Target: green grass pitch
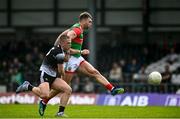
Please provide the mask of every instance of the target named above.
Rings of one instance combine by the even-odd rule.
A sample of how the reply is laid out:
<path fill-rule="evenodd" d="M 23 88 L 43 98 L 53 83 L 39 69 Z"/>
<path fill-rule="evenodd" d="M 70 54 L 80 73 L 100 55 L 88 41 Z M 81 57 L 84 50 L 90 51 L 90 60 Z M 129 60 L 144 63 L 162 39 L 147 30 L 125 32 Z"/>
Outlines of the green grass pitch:
<path fill-rule="evenodd" d="M 123 106 L 125 107 L 117 106 L 95 106 L 83 105 L 81 106 L 77 105 L 71 106 L 73 105 L 70 105 L 66 108 L 65 112 L 69 117 L 70 118 L 126 118 L 130 119 L 131 118 L 164 118 L 180 118 L 180 107 L 160 107 L 156 106 L 146 107 L 133 107 Z M 24 105 L 20 104 L 4 105 L 1 104 L 0 107 L 0 118 L 41 118 L 38 113 L 38 105 Z M 48 105 L 48 106 L 45 113 L 44 118 L 55 118 L 55 114 L 58 110 L 58 105 Z"/>

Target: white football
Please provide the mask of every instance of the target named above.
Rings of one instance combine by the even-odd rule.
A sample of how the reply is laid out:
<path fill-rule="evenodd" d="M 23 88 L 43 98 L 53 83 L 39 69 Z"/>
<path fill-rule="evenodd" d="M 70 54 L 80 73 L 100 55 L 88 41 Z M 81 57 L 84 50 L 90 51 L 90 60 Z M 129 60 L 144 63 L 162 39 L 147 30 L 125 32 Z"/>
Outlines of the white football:
<path fill-rule="evenodd" d="M 162 77 L 160 73 L 156 71 L 153 71 L 153 72 L 149 74 L 148 79 L 148 83 L 153 85 L 157 85 L 161 83 Z"/>

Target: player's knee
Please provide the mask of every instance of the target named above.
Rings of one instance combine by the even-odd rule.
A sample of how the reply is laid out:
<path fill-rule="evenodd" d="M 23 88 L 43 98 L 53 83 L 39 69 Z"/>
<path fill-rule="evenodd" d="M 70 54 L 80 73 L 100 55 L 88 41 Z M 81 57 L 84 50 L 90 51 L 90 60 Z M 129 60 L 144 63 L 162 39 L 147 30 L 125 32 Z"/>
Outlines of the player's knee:
<path fill-rule="evenodd" d="M 69 85 L 66 90 L 65 89 L 65 93 L 68 95 L 71 95 L 72 91 L 72 89 Z"/>
<path fill-rule="evenodd" d="M 42 93 L 40 97 L 43 98 L 48 99 L 49 97 L 49 93 L 43 93 L 43 95 Z"/>
<path fill-rule="evenodd" d="M 70 80 L 65 80 L 65 81 L 69 86 L 71 81 Z"/>
<path fill-rule="evenodd" d="M 65 77 L 63 80 L 69 85 L 70 85 L 72 78 L 73 77 Z"/>

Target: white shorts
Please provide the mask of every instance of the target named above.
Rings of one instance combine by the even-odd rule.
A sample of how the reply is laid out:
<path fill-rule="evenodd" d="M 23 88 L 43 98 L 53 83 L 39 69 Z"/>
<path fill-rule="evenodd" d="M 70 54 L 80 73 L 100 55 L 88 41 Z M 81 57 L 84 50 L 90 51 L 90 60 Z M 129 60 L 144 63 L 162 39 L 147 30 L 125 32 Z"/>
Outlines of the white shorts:
<path fill-rule="evenodd" d="M 85 59 L 81 56 L 77 58 L 78 57 L 71 56 L 69 60 L 69 61 L 64 63 L 65 71 L 65 72 L 70 73 L 74 73 L 81 64 L 81 63 L 85 61 Z"/>

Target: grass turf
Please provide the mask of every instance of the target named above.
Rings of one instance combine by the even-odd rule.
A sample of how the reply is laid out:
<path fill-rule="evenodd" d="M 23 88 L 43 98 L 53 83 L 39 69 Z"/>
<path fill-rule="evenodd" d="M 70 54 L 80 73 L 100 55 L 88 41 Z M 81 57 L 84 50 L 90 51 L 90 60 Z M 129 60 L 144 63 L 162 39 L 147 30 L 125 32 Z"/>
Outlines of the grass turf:
<path fill-rule="evenodd" d="M 85 105 L 81 106 L 77 105 L 75 106 L 69 105 L 71 106 L 67 106 L 65 113 L 70 117 L 68 118 L 169 118 L 180 118 L 180 107 L 160 107 L 156 106 L 146 107 L 131 107 L 123 106 L 125 107 L 117 106 L 93 106 Z M 14 104 L 10 105 L 0 105 L 0 118 L 41 118 L 38 113 L 38 105 L 25 105 L 17 104 Z M 48 106 L 45 113 L 44 118 L 55 118 L 55 115 L 58 110 L 58 105 L 53 105 L 55 106 L 49 105 Z"/>

